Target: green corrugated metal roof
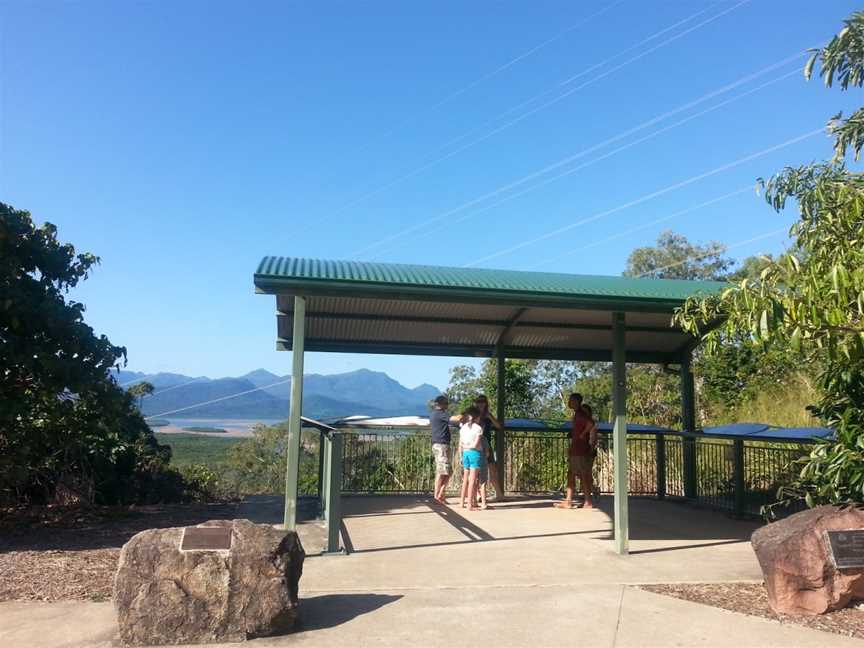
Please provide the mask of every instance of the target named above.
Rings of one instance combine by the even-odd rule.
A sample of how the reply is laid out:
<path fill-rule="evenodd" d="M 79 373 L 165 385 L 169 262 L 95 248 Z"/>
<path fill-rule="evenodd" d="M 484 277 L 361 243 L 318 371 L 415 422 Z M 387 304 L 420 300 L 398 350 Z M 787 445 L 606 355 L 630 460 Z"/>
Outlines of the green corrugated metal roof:
<path fill-rule="evenodd" d="M 717 292 L 728 285 L 721 282 L 651 279 L 557 273 L 363 262 L 268 256 L 262 260 L 254 276 L 255 285 L 263 293 L 289 292 L 333 288 L 349 289 L 353 295 L 360 297 L 365 289 L 373 292 L 390 291 L 410 294 L 416 290 L 428 295 L 439 295 L 443 299 L 459 294 L 501 298 L 527 296 L 565 301 L 590 299 L 620 303 L 635 303 L 658 302 L 668 304 L 681 303 L 693 294 Z"/>

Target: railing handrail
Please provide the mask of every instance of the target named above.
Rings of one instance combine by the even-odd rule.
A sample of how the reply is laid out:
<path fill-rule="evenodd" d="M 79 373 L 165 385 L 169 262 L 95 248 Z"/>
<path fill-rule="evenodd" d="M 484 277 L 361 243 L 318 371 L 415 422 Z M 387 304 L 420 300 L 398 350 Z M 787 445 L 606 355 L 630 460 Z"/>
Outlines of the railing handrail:
<path fill-rule="evenodd" d="M 634 436 L 657 435 L 708 440 L 716 439 L 723 440 L 785 444 L 814 444 L 822 440 L 817 437 L 789 437 L 727 434 L 684 431 L 664 429 L 650 430 L 638 430 L 628 429 L 628 436 Z M 421 433 L 432 434 L 429 426 L 405 425 L 351 425 L 334 429 L 324 434 L 388 434 Z M 565 429 L 549 427 L 542 428 L 536 427 L 509 427 L 505 425 L 505 433 L 515 432 L 524 433 L 552 433 L 566 435 L 570 431 Z M 612 435 L 611 431 L 601 429 L 598 434 L 605 435 Z"/>

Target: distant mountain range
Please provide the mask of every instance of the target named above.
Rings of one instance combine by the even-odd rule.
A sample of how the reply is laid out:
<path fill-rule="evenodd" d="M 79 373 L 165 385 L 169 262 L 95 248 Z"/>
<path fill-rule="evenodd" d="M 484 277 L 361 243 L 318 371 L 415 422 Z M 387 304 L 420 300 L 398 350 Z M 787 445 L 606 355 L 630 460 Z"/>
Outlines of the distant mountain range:
<path fill-rule="evenodd" d="M 153 394 L 144 398 L 142 408 L 145 415 L 150 416 L 183 409 L 167 417 L 236 419 L 255 418 L 286 418 L 288 414 L 291 383 L 290 376 L 279 376 L 263 369 L 258 369 L 242 376 L 212 379 L 204 376 L 194 377 L 171 373 L 148 374 L 121 370 L 116 377 L 119 384 L 129 387 L 136 382 L 148 380 L 156 388 Z M 428 412 L 428 402 L 440 393 L 435 386 L 424 384 L 410 390 L 383 372 L 362 369 L 352 372 L 329 375 L 310 374 L 304 376 L 303 415 L 313 418 L 355 415 L 383 416 L 421 414 Z M 200 406 L 196 405 L 205 402 L 210 404 Z"/>

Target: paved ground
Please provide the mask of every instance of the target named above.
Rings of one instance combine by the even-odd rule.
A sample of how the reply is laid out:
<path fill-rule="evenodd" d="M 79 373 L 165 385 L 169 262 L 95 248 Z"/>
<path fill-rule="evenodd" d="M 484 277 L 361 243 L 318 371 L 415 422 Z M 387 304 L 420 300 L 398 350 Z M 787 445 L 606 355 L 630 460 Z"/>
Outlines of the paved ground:
<path fill-rule="evenodd" d="M 252 641 L 249 648 L 275 646 L 467 646 L 479 643 L 498 646 L 736 646 L 860 646 L 858 641 L 708 607 L 639 590 L 635 585 L 648 582 L 758 580 L 761 575 L 747 540 L 754 525 L 680 505 L 634 500 L 631 513 L 633 555 L 621 558 L 611 551 L 609 514 L 603 512 L 553 510 L 545 500 L 514 501 L 489 511 L 471 513 L 405 498 L 354 498 L 346 501 L 346 539 L 353 552 L 345 557 L 309 556 L 301 584 L 303 628 L 288 637 Z M 110 604 L 92 603 L 44 604 L 0 603 L 0 647 L 67 648 L 111 646 L 114 619 Z M 322 536 L 318 527 L 307 524 L 302 532 L 309 552 Z M 264 523 L 279 510 L 273 503 L 248 512 Z"/>

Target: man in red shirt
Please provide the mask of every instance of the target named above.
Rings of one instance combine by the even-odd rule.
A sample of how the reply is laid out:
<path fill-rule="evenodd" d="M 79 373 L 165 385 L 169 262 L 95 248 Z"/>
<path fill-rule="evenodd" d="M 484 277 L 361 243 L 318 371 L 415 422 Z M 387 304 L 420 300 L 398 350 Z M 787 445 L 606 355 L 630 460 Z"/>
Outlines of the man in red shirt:
<path fill-rule="evenodd" d="M 593 479 L 593 462 L 596 445 L 596 428 L 591 413 L 583 403 L 582 394 L 574 393 L 569 398 L 568 407 L 573 410 L 573 414 L 568 455 L 568 480 L 565 501 L 556 503 L 555 507 L 568 509 L 573 508 L 573 498 L 575 487 L 575 479 L 578 474 L 584 497 L 583 509 L 593 509 L 592 491 Z"/>

